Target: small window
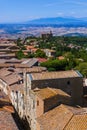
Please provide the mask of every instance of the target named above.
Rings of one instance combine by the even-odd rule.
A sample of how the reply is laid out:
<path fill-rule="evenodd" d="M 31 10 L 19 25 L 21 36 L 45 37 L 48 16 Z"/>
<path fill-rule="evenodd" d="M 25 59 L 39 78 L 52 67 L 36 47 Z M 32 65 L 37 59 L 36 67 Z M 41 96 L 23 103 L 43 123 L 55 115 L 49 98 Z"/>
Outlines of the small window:
<path fill-rule="evenodd" d="M 37 106 L 39 106 L 39 101 L 37 99 Z"/>
<path fill-rule="evenodd" d="M 70 81 L 69 82 L 68 80 L 67 85 L 70 85 Z"/>

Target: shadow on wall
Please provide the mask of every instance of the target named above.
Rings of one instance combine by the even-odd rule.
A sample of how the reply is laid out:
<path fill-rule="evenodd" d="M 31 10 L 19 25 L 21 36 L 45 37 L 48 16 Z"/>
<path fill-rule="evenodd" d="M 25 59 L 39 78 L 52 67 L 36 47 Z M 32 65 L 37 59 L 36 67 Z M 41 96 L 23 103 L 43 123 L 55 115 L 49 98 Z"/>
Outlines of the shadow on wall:
<path fill-rule="evenodd" d="M 29 126 L 29 124 L 25 118 L 25 120 L 21 120 L 17 113 L 17 112 L 13 114 L 12 115 L 14 120 L 19 130 L 31 130 Z"/>

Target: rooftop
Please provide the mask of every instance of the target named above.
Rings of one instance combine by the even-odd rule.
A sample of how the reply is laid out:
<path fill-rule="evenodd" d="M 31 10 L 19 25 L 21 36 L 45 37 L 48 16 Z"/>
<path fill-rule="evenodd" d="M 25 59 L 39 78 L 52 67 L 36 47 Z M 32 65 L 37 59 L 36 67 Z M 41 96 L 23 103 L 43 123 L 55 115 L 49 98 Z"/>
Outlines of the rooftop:
<path fill-rule="evenodd" d="M 24 93 L 24 84 L 22 83 L 20 84 L 15 84 L 10 86 L 9 88 L 14 91 L 21 91 L 19 92 Z"/>
<path fill-rule="evenodd" d="M 24 69 L 25 72 L 30 73 L 36 73 L 37 71 L 37 73 L 48 70 L 45 68 L 47 67 L 43 67 L 35 66 L 31 68 L 28 68 Z"/>
<path fill-rule="evenodd" d="M 2 68 L 1 70 L 0 68 L 0 77 L 2 77 L 6 76 L 10 74 L 11 74 L 13 73 L 6 68 Z"/>
<path fill-rule="evenodd" d="M 49 72 L 35 73 L 31 74 L 33 80 L 38 80 L 51 79 L 65 78 L 81 77 L 83 76 L 77 71 L 71 70 L 68 71 L 63 71 L 53 72 Z"/>
<path fill-rule="evenodd" d="M 71 118 L 73 115 L 73 113 L 68 110 L 64 105 L 59 105 L 61 106 L 57 107 L 54 109 L 50 111 L 38 118 L 37 117 L 37 122 L 40 124 L 41 130 L 63 130 L 65 126 Z"/>
<path fill-rule="evenodd" d="M 67 125 L 64 130 L 86 130 L 87 128 L 87 114 L 83 115 L 74 115 L 72 119 L 71 119 Z"/>
<path fill-rule="evenodd" d="M 1 91 L 0 92 L 0 130 L 19 130 L 19 128 L 18 128 L 16 123 L 13 117 L 14 113 L 14 109 L 12 105 L 11 104 L 10 100 L 9 100 L 7 95 L 4 95 L 6 94 Z"/>
<path fill-rule="evenodd" d="M 3 57 L 15 57 L 15 53 L 10 53 L 8 54 L 4 54 L 0 55 L 1 59 Z"/>
<path fill-rule="evenodd" d="M 0 91 L 0 110 L 5 110 L 11 113 L 14 113 L 14 109 L 13 106 L 12 106 L 8 96 L 4 93 L 5 92 Z"/>
<path fill-rule="evenodd" d="M 9 64 L 10 63 L 0 63 L 0 68 L 6 67 L 10 67 L 11 66 L 17 68 L 28 68 L 30 67 L 26 64 L 13 63 Z M 1 60 L 2 60 L 2 59 L 1 58 Z"/>
<path fill-rule="evenodd" d="M 70 97 L 68 94 L 63 91 L 59 89 L 47 88 L 43 88 L 45 89 L 34 90 L 35 94 L 40 97 L 40 98 L 44 100 L 50 98 L 54 97 L 58 95 L 61 95 Z"/>
<path fill-rule="evenodd" d="M 85 112 L 83 108 L 78 108 L 70 107 L 63 105 L 61 105 L 57 107 L 50 111 L 49 111 L 41 116 L 42 117 L 37 118 L 37 122 L 38 122 L 41 128 L 41 130 L 86 130 L 87 128 L 87 112 Z"/>
<path fill-rule="evenodd" d="M 19 81 L 23 79 L 16 73 L 12 73 L 12 74 L 6 76 L 2 78 L 8 85 L 11 85 L 18 82 Z"/>
<path fill-rule="evenodd" d="M 36 58 L 33 58 L 26 60 L 21 63 L 23 65 L 28 65 L 30 67 L 34 66 L 38 61 L 38 59 Z"/>
<path fill-rule="evenodd" d="M 11 114 L 11 113 L 8 112 L 4 110 L 5 111 L 0 111 L 0 130 L 19 130 Z"/>

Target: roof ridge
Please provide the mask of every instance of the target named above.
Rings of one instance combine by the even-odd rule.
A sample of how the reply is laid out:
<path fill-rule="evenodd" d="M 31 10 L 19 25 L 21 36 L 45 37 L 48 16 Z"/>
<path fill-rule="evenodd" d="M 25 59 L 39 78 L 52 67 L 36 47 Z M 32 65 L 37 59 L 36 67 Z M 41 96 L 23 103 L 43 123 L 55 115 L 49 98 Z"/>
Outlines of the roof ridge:
<path fill-rule="evenodd" d="M 69 120 L 66 124 L 64 128 L 62 129 L 64 130 L 65 130 L 65 129 L 69 123 L 72 119 L 74 115 L 75 114 L 71 113 L 73 114 Z"/>
<path fill-rule="evenodd" d="M 49 87 L 47 88 L 53 92 L 53 93 L 57 94 L 57 92 L 53 89 Z"/>

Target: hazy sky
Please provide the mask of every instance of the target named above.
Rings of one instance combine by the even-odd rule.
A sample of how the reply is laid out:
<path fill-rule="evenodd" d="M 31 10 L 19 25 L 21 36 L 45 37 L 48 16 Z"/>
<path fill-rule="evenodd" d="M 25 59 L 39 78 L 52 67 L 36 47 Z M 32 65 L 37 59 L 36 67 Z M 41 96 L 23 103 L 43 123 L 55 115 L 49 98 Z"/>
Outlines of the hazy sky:
<path fill-rule="evenodd" d="M 32 19 L 40 18 L 45 17 L 55 17 L 59 16 L 62 17 L 60 16 L 68 17 L 66 16 L 79 17 L 87 17 L 87 0 L 0 0 L 0 23 L 3 22 L 15 22 L 26 21 Z"/>

